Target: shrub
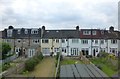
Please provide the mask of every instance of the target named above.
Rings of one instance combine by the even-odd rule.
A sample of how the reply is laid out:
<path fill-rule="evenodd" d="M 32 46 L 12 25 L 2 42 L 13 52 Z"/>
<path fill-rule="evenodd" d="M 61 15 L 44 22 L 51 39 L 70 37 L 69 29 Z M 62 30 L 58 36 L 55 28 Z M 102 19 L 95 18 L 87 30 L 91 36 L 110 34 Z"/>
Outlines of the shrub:
<path fill-rule="evenodd" d="M 99 57 L 104 57 L 104 58 L 108 56 L 110 54 L 105 52 L 101 52 L 96 56 Z"/>
<path fill-rule="evenodd" d="M 2 71 L 5 71 L 6 70 L 10 67 L 10 63 L 4 63 L 6 64 L 2 64 Z"/>
<path fill-rule="evenodd" d="M 36 64 L 36 63 L 35 59 L 30 58 L 32 59 L 26 61 L 25 65 L 25 69 L 29 71 L 32 71 L 34 68 Z"/>
<path fill-rule="evenodd" d="M 58 60 L 59 56 L 59 51 L 56 56 L 56 60 Z"/>
<path fill-rule="evenodd" d="M 102 70 L 102 65 L 100 64 L 95 65 L 101 70 Z"/>
<path fill-rule="evenodd" d="M 92 58 L 92 55 L 86 55 L 86 58 Z"/>
<path fill-rule="evenodd" d="M 41 52 L 40 55 L 38 57 L 39 60 L 42 60 L 43 58 L 43 54 Z"/>
<path fill-rule="evenodd" d="M 28 71 L 32 71 L 34 69 L 35 65 L 36 65 L 40 62 L 39 61 L 43 59 L 43 57 L 42 52 L 39 56 L 35 57 L 32 58 L 26 61 L 25 65 L 25 69 Z"/>

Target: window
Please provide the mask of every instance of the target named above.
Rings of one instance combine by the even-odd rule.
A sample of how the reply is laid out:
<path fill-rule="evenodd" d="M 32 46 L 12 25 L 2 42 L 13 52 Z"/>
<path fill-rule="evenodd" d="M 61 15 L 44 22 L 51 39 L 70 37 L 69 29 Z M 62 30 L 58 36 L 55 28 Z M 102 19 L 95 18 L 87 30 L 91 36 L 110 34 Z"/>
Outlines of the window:
<path fill-rule="evenodd" d="M 17 42 L 20 43 L 21 41 L 21 39 L 18 39 Z"/>
<path fill-rule="evenodd" d="M 117 44 L 117 40 L 111 40 L 111 44 Z"/>
<path fill-rule="evenodd" d="M 89 55 L 89 48 L 82 48 L 81 50 L 84 56 L 85 55 Z"/>
<path fill-rule="evenodd" d="M 101 31 L 101 34 L 104 34 L 104 31 Z"/>
<path fill-rule="evenodd" d="M 48 39 L 44 39 L 43 38 L 42 43 L 49 43 Z"/>
<path fill-rule="evenodd" d="M 12 37 L 12 30 L 7 30 L 7 37 Z"/>
<path fill-rule="evenodd" d="M 101 40 L 101 44 L 104 44 L 104 40 Z"/>
<path fill-rule="evenodd" d="M 79 43 L 79 40 L 77 39 L 72 39 L 72 43 Z"/>
<path fill-rule="evenodd" d="M 13 40 L 10 39 L 6 39 L 6 42 L 9 43 Z"/>
<path fill-rule="evenodd" d="M 59 39 L 56 39 L 56 43 L 59 43 Z"/>
<path fill-rule="evenodd" d="M 81 40 L 81 43 L 84 44 L 88 44 L 88 40 L 84 39 L 86 40 Z"/>
<path fill-rule="evenodd" d="M 78 55 L 79 51 L 78 48 L 71 48 L 71 55 Z"/>
<path fill-rule="evenodd" d="M 17 33 L 20 34 L 21 32 L 21 30 L 18 30 Z"/>
<path fill-rule="evenodd" d="M 62 39 L 62 43 L 65 43 L 65 39 Z"/>
<path fill-rule="evenodd" d="M 92 31 L 92 35 L 96 35 L 96 31 Z"/>
<path fill-rule="evenodd" d="M 66 53 L 66 51 L 67 53 L 66 48 L 62 48 L 62 52 Z"/>
<path fill-rule="evenodd" d="M 25 30 L 25 34 L 28 34 L 28 30 L 26 28 Z"/>
<path fill-rule="evenodd" d="M 54 48 L 54 52 L 59 52 L 59 48 Z"/>
<path fill-rule="evenodd" d="M 32 29 L 31 32 L 31 34 L 38 34 L 38 29 Z"/>
<path fill-rule="evenodd" d="M 39 43 L 39 39 L 33 39 L 33 43 Z"/>
<path fill-rule="evenodd" d="M 91 31 L 83 31 L 83 35 L 91 35 Z"/>
<path fill-rule="evenodd" d="M 95 44 L 98 44 L 98 40 L 95 40 Z"/>

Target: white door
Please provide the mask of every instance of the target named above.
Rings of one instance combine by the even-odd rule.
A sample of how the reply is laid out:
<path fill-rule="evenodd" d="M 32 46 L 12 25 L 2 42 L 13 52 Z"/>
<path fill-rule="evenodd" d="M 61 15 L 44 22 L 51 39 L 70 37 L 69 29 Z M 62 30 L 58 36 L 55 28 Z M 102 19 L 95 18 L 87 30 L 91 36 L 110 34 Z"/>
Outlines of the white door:
<path fill-rule="evenodd" d="M 50 56 L 50 49 L 48 48 L 44 48 L 42 49 L 43 53 L 43 56 Z"/>

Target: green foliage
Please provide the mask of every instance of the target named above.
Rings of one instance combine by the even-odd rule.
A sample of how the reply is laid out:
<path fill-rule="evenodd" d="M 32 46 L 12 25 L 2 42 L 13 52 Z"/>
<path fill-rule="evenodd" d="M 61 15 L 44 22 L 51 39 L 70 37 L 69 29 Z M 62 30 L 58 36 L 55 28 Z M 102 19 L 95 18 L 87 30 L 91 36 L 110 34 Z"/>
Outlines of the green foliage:
<path fill-rule="evenodd" d="M 92 58 L 92 55 L 87 55 L 86 58 Z"/>
<path fill-rule="evenodd" d="M 7 43 L 2 43 L 2 59 L 5 59 L 7 56 L 7 54 L 11 49 L 10 45 Z"/>
<path fill-rule="evenodd" d="M 25 69 L 29 71 L 32 71 L 34 69 L 35 63 L 36 65 L 35 59 L 30 58 L 32 59 L 27 60 L 25 64 Z"/>
<path fill-rule="evenodd" d="M 98 57 L 104 57 L 102 58 L 108 57 L 109 53 L 104 52 L 100 52 L 97 56 Z"/>
<path fill-rule="evenodd" d="M 43 58 L 43 54 L 41 52 L 40 55 L 38 57 L 39 60 L 42 60 Z"/>
<path fill-rule="evenodd" d="M 109 59 L 106 58 L 108 57 L 102 58 L 104 57 L 97 57 L 99 58 L 90 59 L 92 63 L 93 63 L 100 69 L 104 72 L 109 76 L 111 76 L 117 72 L 118 72 L 118 67 L 117 66 L 119 65 L 112 64 L 111 60 Z M 116 59 L 116 61 L 117 61 L 117 60 Z"/>
<path fill-rule="evenodd" d="M 56 56 L 56 60 L 58 60 L 59 56 L 59 51 Z"/>
<path fill-rule="evenodd" d="M 40 61 L 43 59 L 43 55 L 41 53 L 39 56 L 31 58 L 25 62 L 25 68 L 27 71 L 31 71 L 35 69 L 34 68 L 39 62 Z"/>
<path fill-rule="evenodd" d="M 2 71 L 4 71 L 8 69 L 9 67 L 10 69 L 10 63 L 4 63 L 6 64 L 2 64 Z"/>

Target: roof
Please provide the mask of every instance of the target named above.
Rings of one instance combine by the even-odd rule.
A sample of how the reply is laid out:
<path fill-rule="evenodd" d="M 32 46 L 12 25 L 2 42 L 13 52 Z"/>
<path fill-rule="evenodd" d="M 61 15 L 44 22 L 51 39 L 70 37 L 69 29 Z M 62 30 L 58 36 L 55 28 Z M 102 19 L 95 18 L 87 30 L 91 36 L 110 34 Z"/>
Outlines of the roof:
<path fill-rule="evenodd" d="M 75 30 L 61 30 L 61 34 L 62 32 L 61 37 L 64 38 L 80 38 L 79 35 L 79 31 Z"/>
<path fill-rule="evenodd" d="M 42 38 L 79 38 L 79 31 L 73 30 L 45 30 L 44 34 Z"/>
<path fill-rule="evenodd" d="M 52 38 L 50 39 L 55 38 L 61 38 L 61 30 L 45 30 L 45 31 L 42 38 Z"/>

